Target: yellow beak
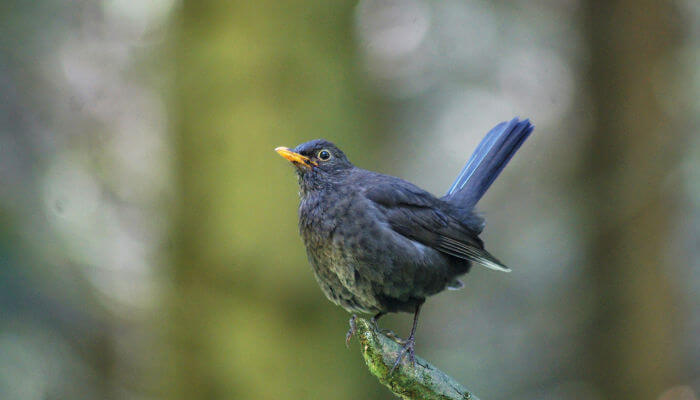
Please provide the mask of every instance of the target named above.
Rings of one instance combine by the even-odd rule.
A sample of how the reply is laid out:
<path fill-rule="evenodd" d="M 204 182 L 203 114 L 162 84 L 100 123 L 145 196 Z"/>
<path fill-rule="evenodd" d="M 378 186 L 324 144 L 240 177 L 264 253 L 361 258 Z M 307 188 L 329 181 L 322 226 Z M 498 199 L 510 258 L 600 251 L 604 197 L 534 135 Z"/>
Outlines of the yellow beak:
<path fill-rule="evenodd" d="M 307 157 L 293 151 L 286 147 L 278 147 L 274 150 L 280 155 L 296 165 L 300 165 L 309 168 L 318 164 Z"/>

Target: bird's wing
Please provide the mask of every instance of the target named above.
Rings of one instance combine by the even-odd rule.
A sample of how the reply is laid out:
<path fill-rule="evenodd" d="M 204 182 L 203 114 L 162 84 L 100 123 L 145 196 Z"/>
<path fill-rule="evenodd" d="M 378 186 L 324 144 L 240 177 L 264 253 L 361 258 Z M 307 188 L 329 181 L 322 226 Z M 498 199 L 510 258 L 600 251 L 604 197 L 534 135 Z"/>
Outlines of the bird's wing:
<path fill-rule="evenodd" d="M 410 239 L 421 243 L 443 253 L 478 263 L 491 269 L 509 272 L 508 268 L 483 248 L 483 242 L 477 237 L 478 233 L 465 226 L 442 209 L 440 201 L 427 192 L 407 182 L 398 180 L 373 185 L 364 191 L 365 197 L 375 203 L 385 216 L 388 223 L 394 231 Z"/>

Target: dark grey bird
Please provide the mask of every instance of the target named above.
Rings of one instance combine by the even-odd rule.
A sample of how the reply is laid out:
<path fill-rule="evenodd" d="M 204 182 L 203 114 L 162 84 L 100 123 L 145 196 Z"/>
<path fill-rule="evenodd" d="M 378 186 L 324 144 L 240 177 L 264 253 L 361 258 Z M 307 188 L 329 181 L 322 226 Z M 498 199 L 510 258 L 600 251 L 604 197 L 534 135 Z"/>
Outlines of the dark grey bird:
<path fill-rule="evenodd" d="M 463 287 L 458 277 L 468 272 L 473 262 L 495 270 L 509 272 L 509 268 L 487 251 L 478 236 L 484 228 L 484 219 L 474 212 L 474 207 L 534 128 L 528 120 L 520 121 L 516 118 L 508 122 L 500 123 L 490 131 L 480 143 L 445 195 L 439 198 L 405 180 L 355 167 L 341 150 L 329 141 L 318 139 L 301 144 L 292 150 L 285 147 L 274 149 L 295 165 L 300 189 L 299 228 L 316 279 L 327 298 L 349 312 L 372 314 L 374 323 L 386 313 L 409 312 L 414 314 L 413 327 L 394 366 L 398 365 L 405 354 L 413 361 L 415 334 L 420 309 L 426 298 L 447 289 L 457 289 Z"/>

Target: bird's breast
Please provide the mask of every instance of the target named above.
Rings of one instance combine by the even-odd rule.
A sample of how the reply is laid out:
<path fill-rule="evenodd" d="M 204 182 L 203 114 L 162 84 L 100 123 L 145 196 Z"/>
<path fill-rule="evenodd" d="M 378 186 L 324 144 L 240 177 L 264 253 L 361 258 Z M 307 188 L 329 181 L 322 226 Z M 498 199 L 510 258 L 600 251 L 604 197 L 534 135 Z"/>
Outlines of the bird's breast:
<path fill-rule="evenodd" d="M 332 196 L 326 196 L 318 194 L 303 197 L 301 201 L 299 209 L 299 227 L 301 236 L 305 242 L 323 242 L 331 238 L 338 225 L 338 218 L 340 201 L 334 201 Z"/>

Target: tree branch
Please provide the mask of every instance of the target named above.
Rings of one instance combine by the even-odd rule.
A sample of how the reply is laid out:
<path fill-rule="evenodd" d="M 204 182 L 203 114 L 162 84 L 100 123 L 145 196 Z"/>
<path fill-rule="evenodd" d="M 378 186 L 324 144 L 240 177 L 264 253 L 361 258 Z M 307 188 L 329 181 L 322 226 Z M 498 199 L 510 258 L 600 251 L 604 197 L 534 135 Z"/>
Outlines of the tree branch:
<path fill-rule="evenodd" d="M 393 373 L 389 373 L 401 349 L 400 345 L 385 335 L 377 331 L 372 323 L 362 318 L 355 318 L 356 335 L 360 343 L 363 356 L 370 372 L 378 378 L 380 382 L 386 386 L 393 392 L 404 399 L 448 400 L 461 399 L 478 400 L 472 393 L 452 378 L 421 358 L 415 356 L 415 368 L 411 366 L 407 356 Z"/>

